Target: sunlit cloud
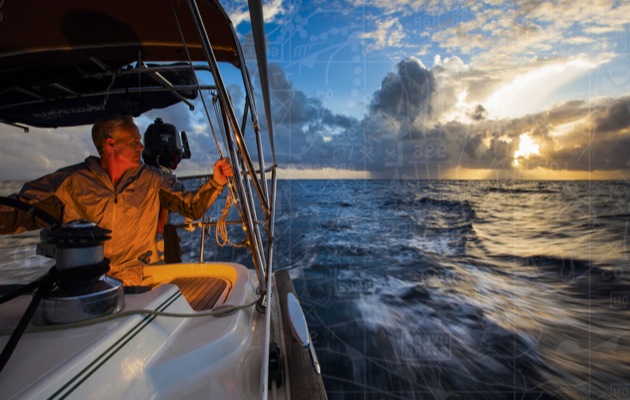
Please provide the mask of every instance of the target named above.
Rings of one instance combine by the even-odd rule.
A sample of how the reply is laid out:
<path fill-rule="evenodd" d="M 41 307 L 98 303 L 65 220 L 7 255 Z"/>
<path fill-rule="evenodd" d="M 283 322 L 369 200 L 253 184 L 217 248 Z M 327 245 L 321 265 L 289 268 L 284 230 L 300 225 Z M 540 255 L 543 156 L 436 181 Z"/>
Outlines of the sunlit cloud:
<path fill-rule="evenodd" d="M 247 0 L 243 0 L 241 1 L 236 1 L 226 2 L 224 6 L 234 26 L 238 26 L 242 23 L 250 20 L 249 12 L 247 8 Z M 281 0 L 273 0 L 269 1 L 263 2 L 263 13 L 265 22 L 272 22 L 280 16 L 286 13 L 285 6 L 288 5 Z"/>
<path fill-rule="evenodd" d="M 588 117 L 583 117 L 577 120 L 573 120 L 554 126 L 552 126 L 549 132 L 549 136 L 553 138 L 560 138 L 564 136 L 568 135 L 575 131 L 581 126 L 582 126 L 588 122 Z"/>
<path fill-rule="evenodd" d="M 402 42 L 406 35 L 405 34 L 402 26 L 398 20 L 394 18 L 389 18 L 383 21 L 379 21 L 375 24 L 377 25 L 376 30 L 361 33 L 357 36 L 362 39 L 369 39 L 369 47 L 372 49 L 382 49 L 386 47 L 398 47 L 402 45 Z"/>
<path fill-rule="evenodd" d="M 512 118 L 540 111 L 545 106 L 547 99 L 559 89 L 597 67 L 598 63 L 577 59 L 543 66 L 515 77 L 512 81 L 502 86 L 483 103 L 492 118 Z"/>

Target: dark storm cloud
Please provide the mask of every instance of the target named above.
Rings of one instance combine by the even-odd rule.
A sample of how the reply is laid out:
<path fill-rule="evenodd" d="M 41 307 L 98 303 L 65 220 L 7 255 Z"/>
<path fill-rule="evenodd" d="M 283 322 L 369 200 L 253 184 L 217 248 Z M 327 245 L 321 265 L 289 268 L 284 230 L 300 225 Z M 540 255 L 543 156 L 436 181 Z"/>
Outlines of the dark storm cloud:
<path fill-rule="evenodd" d="M 360 141 L 352 151 L 347 151 L 348 164 L 356 165 L 367 170 L 375 177 L 391 177 L 392 174 L 410 176 L 423 175 L 451 162 L 452 155 L 449 151 L 447 140 L 450 134 L 447 126 L 431 125 L 432 111 L 431 105 L 436 88 L 436 81 L 432 72 L 426 69 L 418 59 L 411 57 L 400 61 L 394 70 L 383 78 L 379 90 L 374 93 L 368 107 L 368 114 L 358 127 Z"/>
<path fill-rule="evenodd" d="M 575 101 L 559 105 L 546 113 L 540 115 L 540 120 L 547 123 L 545 130 L 538 130 L 541 142 L 549 145 L 540 156 L 562 168 L 569 170 L 584 171 L 628 169 L 630 157 L 630 111 L 628 107 L 630 103 L 630 97 L 615 99 L 607 99 L 590 103 Z M 552 135 L 555 127 L 564 125 L 570 124 L 570 128 L 565 130 L 562 134 Z"/>
<path fill-rule="evenodd" d="M 466 137 L 463 144 L 462 149 L 463 153 L 471 160 L 477 160 L 477 151 L 481 144 L 484 137 L 481 133 L 477 133 L 475 134 L 471 134 Z"/>
<path fill-rule="evenodd" d="M 368 110 L 372 113 L 381 113 L 400 121 L 406 121 L 411 124 L 419 117 L 428 117 L 431 113 L 431 97 L 435 90 L 435 80 L 432 73 L 424 67 L 420 61 L 414 58 L 408 58 L 400 62 L 396 67 L 396 71 L 389 73 L 383 80 L 380 88 L 373 96 Z"/>
<path fill-rule="evenodd" d="M 277 64 L 270 64 L 269 69 L 271 94 L 273 102 L 274 121 L 278 124 L 290 123 L 301 124 L 307 123 L 314 119 L 319 118 L 322 107 L 320 100 L 309 98 L 302 92 L 294 88 L 292 84 L 286 77 L 283 70 Z"/>
<path fill-rule="evenodd" d="M 580 125 L 566 135 L 566 141 L 572 144 L 552 155 L 557 162 L 569 169 L 585 171 L 598 170 L 613 170 L 630 168 L 630 113 L 628 109 L 630 105 L 630 96 L 618 99 L 609 99 L 598 104 L 585 106 L 584 111 L 588 119 L 586 123 Z"/>
<path fill-rule="evenodd" d="M 613 104 L 607 109 L 600 112 L 594 120 L 597 130 L 605 132 L 614 132 L 626 128 L 630 126 L 630 102 L 627 98 L 626 100 Z"/>
<path fill-rule="evenodd" d="M 552 124 L 556 125 L 578 118 L 582 117 L 588 108 L 588 104 L 582 100 L 573 100 L 554 105 L 553 107 L 546 112 L 547 120 Z"/>
<path fill-rule="evenodd" d="M 488 114 L 487 110 L 482 106 L 484 105 L 478 105 L 467 115 L 474 121 L 479 121 L 483 120 L 487 118 Z"/>
<path fill-rule="evenodd" d="M 513 137 L 517 135 L 515 128 L 502 127 L 495 122 L 490 121 L 479 124 L 468 124 L 452 121 L 445 124 L 436 124 L 432 131 L 439 130 L 440 134 L 441 157 L 434 158 L 434 162 L 441 162 L 443 168 L 449 168 L 462 167 L 472 169 L 482 168 L 487 169 L 502 169 L 509 168 L 513 161 L 513 155 L 515 150 Z"/>
<path fill-rule="evenodd" d="M 324 106 L 319 99 L 309 97 L 299 90 L 293 87 L 292 83 L 288 80 L 281 67 L 275 64 L 269 64 L 270 85 L 274 126 L 276 137 L 276 150 L 282 163 L 300 168 L 335 167 L 340 165 L 338 146 L 344 146 L 348 139 L 348 132 L 354 132 L 359 122 L 354 118 L 335 113 Z"/>
<path fill-rule="evenodd" d="M 286 77 L 281 67 L 276 64 L 269 64 L 270 87 L 273 104 L 274 122 L 278 124 L 291 123 L 301 126 L 315 123 L 332 128 L 348 128 L 354 125 L 357 121 L 350 117 L 334 113 L 330 110 L 323 106 L 322 102 L 318 99 L 307 97 L 304 93 L 299 90 L 294 88 L 292 84 Z"/>

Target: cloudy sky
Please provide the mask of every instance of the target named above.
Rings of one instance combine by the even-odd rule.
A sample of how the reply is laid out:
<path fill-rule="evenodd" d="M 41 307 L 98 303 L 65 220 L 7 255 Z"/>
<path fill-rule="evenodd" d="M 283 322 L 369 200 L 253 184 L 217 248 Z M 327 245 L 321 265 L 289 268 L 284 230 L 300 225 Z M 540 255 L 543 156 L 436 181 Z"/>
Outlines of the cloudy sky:
<path fill-rule="evenodd" d="M 467 179 L 626 179 L 630 178 L 630 3 L 624 1 L 593 0 L 525 1 L 448 1 L 420 0 L 290 1 L 272 0 L 265 3 L 270 78 L 278 158 L 285 178 L 325 177 Z M 87 127 L 49 131 L 34 129 L 26 136 L 18 129 L 2 126 L 0 130 L 7 139 L 1 149 L 0 179 L 29 179 L 82 159 L 94 152 Z M 153 112 L 136 120 L 142 132 L 156 115 L 189 132 L 194 156 L 177 170 L 180 174 L 207 172 L 217 153 L 208 150 L 212 140 L 203 121 L 183 113 L 185 108 L 179 107 Z M 243 2 L 223 2 L 245 44 L 250 40 L 249 25 Z"/>

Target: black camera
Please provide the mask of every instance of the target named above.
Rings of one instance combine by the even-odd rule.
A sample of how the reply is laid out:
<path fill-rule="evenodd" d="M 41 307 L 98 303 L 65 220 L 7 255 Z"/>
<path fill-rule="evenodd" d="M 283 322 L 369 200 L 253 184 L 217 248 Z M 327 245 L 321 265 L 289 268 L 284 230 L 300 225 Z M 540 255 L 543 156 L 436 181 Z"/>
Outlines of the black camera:
<path fill-rule="evenodd" d="M 163 122 L 161 118 L 156 118 L 154 122 L 149 126 L 144 134 L 144 150 L 142 154 L 143 160 L 145 164 L 157 167 L 165 167 L 173 171 L 182 159 L 190 159 L 191 153 L 186 133 L 182 131 L 180 135 L 174 125 Z"/>

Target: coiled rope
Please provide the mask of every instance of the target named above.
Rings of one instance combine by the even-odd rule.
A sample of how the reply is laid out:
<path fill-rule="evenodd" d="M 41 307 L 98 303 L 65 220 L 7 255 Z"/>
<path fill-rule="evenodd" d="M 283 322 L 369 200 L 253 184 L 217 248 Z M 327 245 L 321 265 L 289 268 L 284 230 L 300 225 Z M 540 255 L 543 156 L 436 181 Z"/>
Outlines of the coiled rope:
<path fill-rule="evenodd" d="M 246 247 L 247 243 L 245 240 L 238 244 L 234 243 L 230 240 L 228 236 L 227 225 L 227 219 L 230 208 L 236 203 L 235 197 L 231 191 L 226 198 L 226 202 L 220 217 L 218 218 L 215 230 L 215 235 L 217 244 L 222 248 L 228 244 L 234 247 L 241 248 Z"/>

